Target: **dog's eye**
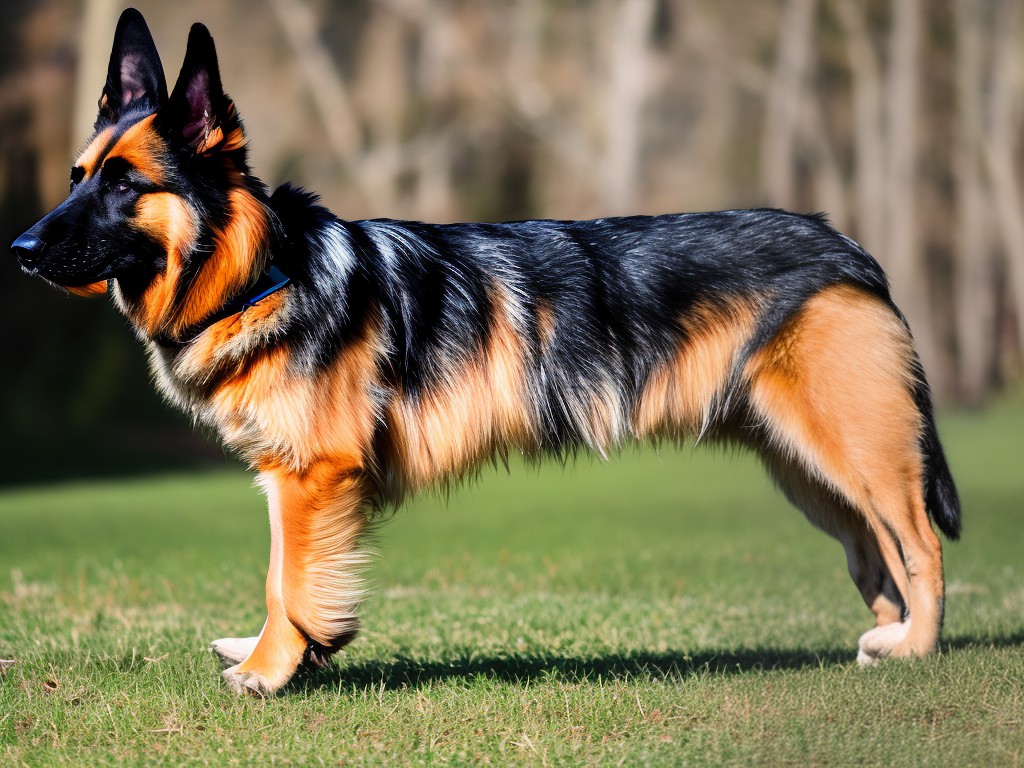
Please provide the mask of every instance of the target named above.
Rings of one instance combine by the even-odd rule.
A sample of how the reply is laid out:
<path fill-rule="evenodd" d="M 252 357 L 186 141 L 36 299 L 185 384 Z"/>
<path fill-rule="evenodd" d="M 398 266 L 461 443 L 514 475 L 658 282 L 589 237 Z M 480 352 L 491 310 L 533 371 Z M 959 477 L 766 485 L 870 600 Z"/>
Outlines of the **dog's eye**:
<path fill-rule="evenodd" d="M 128 183 L 124 181 L 120 181 L 114 186 L 115 191 L 119 194 L 127 194 L 132 191 L 132 187 Z"/>
<path fill-rule="evenodd" d="M 83 180 L 85 173 L 84 168 L 77 166 L 72 168 L 70 176 L 70 191 L 73 191 L 79 183 Z"/>

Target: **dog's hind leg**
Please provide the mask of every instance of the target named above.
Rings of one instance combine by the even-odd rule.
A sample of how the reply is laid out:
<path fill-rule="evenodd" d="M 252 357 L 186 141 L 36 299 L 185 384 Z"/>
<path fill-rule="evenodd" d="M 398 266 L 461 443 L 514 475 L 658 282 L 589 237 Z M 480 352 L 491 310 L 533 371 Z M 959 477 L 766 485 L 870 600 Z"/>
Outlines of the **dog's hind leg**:
<path fill-rule="evenodd" d="M 901 591 L 896 582 L 896 577 L 902 577 L 902 572 L 898 572 L 895 578 L 889 570 L 877 540 L 870 530 L 864 517 L 839 494 L 823 484 L 796 462 L 776 454 L 769 448 L 762 452 L 765 464 L 779 487 L 794 506 L 801 510 L 813 525 L 839 541 L 845 550 L 848 570 L 864 601 L 876 618 L 876 627 L 900 622 L 904 619 L 905 607 Z M 905 578 L 900 578 L 905 588 Z"/>
<path fill-rule="evenodd" d="M 322 665 L 329 655 L 353 639 L 359 626 L 354 612 L 362 596 L 358 572 L 368 557 L 357 548 L 367 521 L 366 499 L 360 474 L 349 462 L 321 461 L 300 474 L 282 469 L 265 470 L 259 477 L 267 492 L 271 523 L 271 554 L 267 580 L 267 622 L 248 655 L 222 674 L 226 682 L 235 692 L 265 695 L 285 686 L 305 658 Z M 228 650 L 239 650 L 248 642 L 244 640 Z"/>
<path fill-rule="evenodd" d="M 853 577 L 875 613 L 878 626 L 861 637 L 859 659 L 863 663 L 890 656 L 924 655 L 935 648 L 941 627 L 943 594 L 941 545 L 930 524 L 924 502 L 923 417 L 913 397 L 914 357 L 910 339 L 900 319 L 880 300 L 854 287 L 840 286 L 818 293 L 748 364 L 749 404 L 757 425 L 755 431 L 771 466 L 773 456 L 784 458 L 790 493 L 798 499 L 811 487 L 826 490 L 816 494 L 819 505 L 799 504 L 813 509 L 811 519 L 843 541 Z M 820 507 L 821 497 L 831 493 L 838 502 Z"/>

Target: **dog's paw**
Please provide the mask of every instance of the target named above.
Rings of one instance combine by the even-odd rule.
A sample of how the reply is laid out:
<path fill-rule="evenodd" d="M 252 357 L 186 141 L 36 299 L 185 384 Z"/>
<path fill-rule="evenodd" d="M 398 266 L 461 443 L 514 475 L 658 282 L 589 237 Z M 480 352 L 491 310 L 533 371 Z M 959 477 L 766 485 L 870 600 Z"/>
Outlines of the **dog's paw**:
<path fill-rule="evenodd" d="M 893 650 L 908 634 L 910 627 L 910 620 L 903 622 L 897 622 L 876 627 L 863 634 L 859 639 L 857 661 L 862 666 L 876 666 L 880 660 L 889 656 Z"/>
<path fill-rule="evenodd" d="M 223 671 L 221 675 L 228 687 L 235 693 L 239 695 L 253 695 L 262 698 L 273 695 L 281 685 L 275 685 L 266 677 L 257 673 L 239 670 L 239 664 Z"/>
<path fill-rule="evenodd" d="M 223 638 L 212 642 L 210 648 L 218 657 L 224 669 L 237 665 L 251 654 L 257 643 L 258 637 L 248 638 Z"/>

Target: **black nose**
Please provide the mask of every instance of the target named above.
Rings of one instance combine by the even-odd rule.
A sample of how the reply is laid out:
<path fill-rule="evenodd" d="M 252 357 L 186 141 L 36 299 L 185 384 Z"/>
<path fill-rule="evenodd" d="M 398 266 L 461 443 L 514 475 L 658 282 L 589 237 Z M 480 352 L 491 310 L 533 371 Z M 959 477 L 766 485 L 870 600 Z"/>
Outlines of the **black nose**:
<path fill-rule="evenodd" d="M 30 233 L 25 233 L 17 238 L 12 244 L 11 248 L 12 252 L 18 259 L 21 264 L 27 266 L 31 265 L 41 257 L 45 247 L 45 243 L 38 237 Z"/>

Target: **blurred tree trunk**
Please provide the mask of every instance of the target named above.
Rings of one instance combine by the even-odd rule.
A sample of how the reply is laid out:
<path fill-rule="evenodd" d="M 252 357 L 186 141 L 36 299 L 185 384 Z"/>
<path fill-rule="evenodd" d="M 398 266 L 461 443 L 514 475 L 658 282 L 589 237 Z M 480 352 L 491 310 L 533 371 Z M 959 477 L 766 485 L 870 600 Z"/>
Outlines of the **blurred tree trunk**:
<path fill-rule="evenodd" d="M 111 45 L 111 33 L 116 23 L 119 4 L 116 0 L 83 0 L 79 39 L 79 50 L 74 101 L 74 111 L 69 154 L 75 154 L 91 134 L 98 110 L 98 103 L 106 77 Z"/>
<path fill-rule="evenodd" d="M 931 324 L 928 277 L 920 254 L 921 243 L 918 236 L 917 177 L 918 126 L 921 42 L 921 0 L 892 0 L 893 15 L 889 38 L 889 68 L 886 99 L 887 174 L 885 195 L 887 219 L 885 249 L 877 255 L 888 267 L 894 298 L 905 314 L 915 337 L 922 362 L 941 397 L 947 380 L 938 369 L 938 355 L 934 331 Z"/>
<path fill-rule="evenodd" d="M 1018 358 L 1024 350 L 1024 217 L 1024 200 L 1018 175 L 1015 147 L 1024 125 L 1021 120 L 1022 92 L 1020 71 L 1023 65 L 1016 42 L 1019 38 L 1022 13 L 1019 0 L 1004 0 L 1000 3 L 992 36 L 994 45 L 989 110 L 990 125 L 985 156 L 993 190 L 996 215 L 1006 254 L 1009 299 L 1016 321 L 1013 343 Z"/>
<path fill-rule="evenodd" d="M 637 185 L 639 177 L 642 143 L 641 127 L 650 71 L 650 52 L 651 32 L 655 9 L 655 0 L 622 0 L 616 12 L 608 15 L 609 25 L 605 39 L 609 41 L 611 70 L 608 74 L 609 82 L 606 92 L 606 129 L 604 149 L 604 203 L 612 212 L 623 213 L 635 205 Z"/>
<path fill-rule="evenodd" d="M 774 71 L 767 94 L 766 111 L 760 158 L 762 188 L 770 204 L 785 208 L 792 208 L 796 202 L 796 163 L 794 150 L 806 75 L 813 48 L 816 0 L 788 0 L 780 21 Z"/>
<path fill-rule="evenodd" d="M 386 6 L 377 5 L 370 15 L 359 41 L 356 68 L 351 79 L 352 106 L 361 119 L 355 129 L 365 137 L 359 171 L 364 182 L 369 203 L 392 216 L 408 215 L 408 209 L 398 192 L 397 185 L 402 168 L 403 128 L 402 116 L 412 95 L 408 81 L 410 62 L 404 33 L 406 26 L 422 24 L 422 16 L 416 13 L 411 22 Z M 442 8 L 433 15 L 433 24 L 446 24 L 448 15 Z"/>
<path fill-rule="evenodd" d="M 957 0 L 954 4 L 956 27 L 956 79 L 958 131 L 953 168 L 956 180 L 957 234 L 955 265 L 956 319 L 958 350 L 958 394 L 966 403 L 979 404 L 990 386 L 995 367 L 997 322 L 993 294 L 995 288 L 992 267 L 991 241 L 989 237 L 991 201 L 981 175 L 984 106 L 982 97 L 985 90 L 983 71 L 984 7 L 975 0 Z"/>
<path fill-rule="evenodd" d="M 320 38 L 318 16 L 301 0 L 268 0 L 280 27 L 300 64 L 307 86 L 307 90 L 332 147 L 337 161 L 354 193 L 364 203 L 371 203 L 373 195 L 367 188 L 359 162 L 361 154 L 361 135 L 355 112 L 351 104 L 346 83 Z"/>
<path fill-rule="evenodd" d="M 865 21 L 862 0 L 838 0 L 835 7 L 844 30 L 848 63 L 852 80 L 853 133 L 855 216 L 857 227 L 857 239 L 872 253 L 880 253 L 884 245 L 885 205 L 885 145 L 882 133 L 882 109 L 883 105 L 881 67 Z"/>
<path fill-rule="evenodd" d="M 813 198 L 815 202 L 813 207 L 826 212 L 833 226 L 840 230 L 846 230 L 848 226 L 848 206 L 845 180 L 836 151 L 831 142 L 819 101 L 815 99 L 804 99 L 803 112 L 804 140 L 808 148 L 810 156 L 810 171 Z"/>
<path fill-rule="evenodd" d="M 451 125 L 439 124 L 424 139 L 406 147 L 403 170 L 409 168 L 414 170 L 416 180 L 413 198 L 410 202 L 410 211 L 429 220 L 448 220 L 457 215 L 453 176 L 454 142 Z M 429 90 L 432 101 L 439 104 L 452 103 L 452 51 L 451 38 L 458 24 L 451 13 L 442 11 L 428 4 L 424 9 L 421 18 L 423 40 L 420 66 L 431 75 L 421 78 L 420 86 Z"/>

